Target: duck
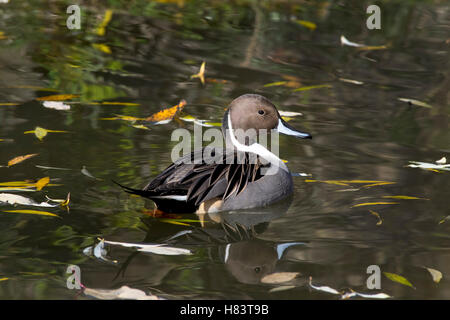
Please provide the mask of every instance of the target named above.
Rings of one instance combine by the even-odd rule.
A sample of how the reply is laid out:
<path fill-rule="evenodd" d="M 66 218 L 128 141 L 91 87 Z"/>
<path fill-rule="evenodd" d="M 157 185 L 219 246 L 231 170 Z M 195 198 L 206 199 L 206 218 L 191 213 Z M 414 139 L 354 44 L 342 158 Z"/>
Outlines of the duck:
<path fill-rule="evenodd" d="M 293 194 L 293 181 L 291 173 L 284 162 L 274 153 L 258 142 L 258 133 L 265 132 L 272 134 L 280 133 L 302 139 L 312 139 L 311 134 L 297 130 L 284 121 L 274 104 L 269 99 L 257 94 L 244 94 L 233 100 L 225 111 L 222 122 L 222 132 L 227 148 L 204 147 L 179 158 L 164 170 L 141 189 L 124 186 L 114 181 L 127 192 L 152 200 L 156 205 L 156 209 L 164 213 L 209 213 L 249 209 L 264 207 L 282 201 Z M 201 157 L 207 154 L 212 158 L 208 160 Z M 202 161 L 193 161 L 200 158 Z"/>

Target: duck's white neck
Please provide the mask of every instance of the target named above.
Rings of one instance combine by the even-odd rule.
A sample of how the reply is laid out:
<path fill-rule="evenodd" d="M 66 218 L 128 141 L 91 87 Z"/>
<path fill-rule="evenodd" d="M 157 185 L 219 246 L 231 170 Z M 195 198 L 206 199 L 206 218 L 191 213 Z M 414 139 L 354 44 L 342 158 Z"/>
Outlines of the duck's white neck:
<path fill-rule="evenodd" d="M 231 121 L 230 111 L 228 114 L 228 128 L 230 136 L 231 141 L 238 151 L 246 152 L 250 152 L 255 154 L 263 158 L 271 163 L 271 164 L 281 168 L 287 171 L 289 171 L 287 167 L 281 159 L 262 145 L 256 142 L 248 146 L 239 142 L 235 137 Z"/>

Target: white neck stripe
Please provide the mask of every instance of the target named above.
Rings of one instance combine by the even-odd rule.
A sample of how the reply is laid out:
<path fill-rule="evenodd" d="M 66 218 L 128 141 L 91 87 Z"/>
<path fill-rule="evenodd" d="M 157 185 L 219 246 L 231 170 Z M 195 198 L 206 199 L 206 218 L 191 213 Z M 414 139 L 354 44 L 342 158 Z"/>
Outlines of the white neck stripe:
<path fill-rule="evenodd" d="M 236 138 L 234 134 L 231 122 L 231 117 L 229 112 L 228 117 L 228 127 L 230 135 L 231 141 L 238 151 L 251 152 L 256 154 L 262 157 L 274 165 L 279 166 L 286 170 L 288 170 L 282 160 L 263 146 L 257 143 L 256 142 L 249 146 L 240 143 Z"/>

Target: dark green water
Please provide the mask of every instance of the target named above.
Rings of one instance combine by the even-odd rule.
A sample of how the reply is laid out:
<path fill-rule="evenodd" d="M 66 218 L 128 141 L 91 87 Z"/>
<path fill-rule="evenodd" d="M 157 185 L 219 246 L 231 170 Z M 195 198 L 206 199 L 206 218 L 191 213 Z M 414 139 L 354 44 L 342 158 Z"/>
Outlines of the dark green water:
<path fill-rule="evenodd" d="M 433 162 L 450 154 L 449 114 L 450 69 L 449 65 L 450 7 L 447 1 L 381 1 L 381 30 L 366 29 L 368 1 L 223 2 L 217 1 L 108 1 L 94 5 L 81 1 L 82 18 L 80 31 L 66 28 L 68 1 L 14 1 L 0 5 L 0 82 L 0 140 L 0 165 L 17 156 L 36 153 L 40 154 L 14 166 L 0 168 L 0 182 L 34 180 L 49 176 L 53 185 L 38 192 L 14 192 L 42 203 L 46 197 L 61 199 L 71 194 L 70 209 L 0 206 L 0 299 L 85 299 L 78 291 L 66 288 L 67 266 L 79 265 L 82 283 L 89 288 L 112 289 L 125 285 L 171 299 L 255 299 L 336 299 L 340 297 L 312 290 L 307 286 L 310 275 L 314 284 L 369 293 L 383 292 L 399 299 L 450 299 L 450 221 L 439 222 L 449 214 L 449 173 L 406 167 L 410 161 Z M 102 121 L 117 114 L 145 118 L 184 99 L 188 102 L 183 113 L 218 123 L 229 101 L 244 93 L 259 93 L 271 99 L 280 110 L 303 113 L 289 123 L 313 134 L 313 140 L 303 141 L 281 136 L 280 153 L 292 172 L 311 173 L 311 177 L 294 176 L 295 190 L 292 202 L 250 213 L 231 213 L 215 219 L 246 226 L 253 229 L 224 237 L 223 226 L 211 220 L 204 225 L 189 221 L 190 226 L 172 224 L 142 212 L 152 208 L 152 203 L 123 193 L 111 180 L 139 188 L 171 163 L 171 131 L 181 127 L 193 131 L 193 124 L 176 120 L 164 125 L 149 125 L 150 130 L 135 128 L 128 121 Z M 83 254 L 83 250 L 98 243 L 97 237 L 112 241 L 161 243 L 182 230 L 190 230 L 194 236 L 171 240 L 169 244 L 191 250 L 193 254 L 173 256 L 137 252 L 131 248 L 108 246 L 108 258 L 116 264 Z M 382 274 L 380 291 L 366 288 L 367 266 L 378 265 L 382 272 L 396 273 L 408 279 L 414 288 L 392 281 Z M 66 102 L 72 108 L 65 112 L 46 108 L 36 98 L 53 94 L 74 94 L 78 97 Z M 261 283 L 262 276 L 276 272 L 299 272 L 294 280 L 281 284 Z M 394 183 L 365 187 L 369 184 L 329 184 L 304 180 L 374 180 Z M 352 41 L 373 46 L 388 45 L 383 50 L 361 50 L 340 44 L 341 34 Z M 49 133 L 41 142 L 32 134 L 23 134 L 37 126 L 69 133 Z M 3 212 L 22 209 L 44 210 L 57 214 L 60 218 Z M 189 77 L 197 72 L 202 61 L 206 61 L 206 85 Z M 108 8 L 114 11 L 103 36 L 97 33 Z M 424 267 L 440 270 L 444 278 L 437 284 Z M 281 256 L 276 253 L 281 243 L 302 242 L 285 250 Z M 389 205 L 351 206 L 369 202 L 397 202 Z M 398 98 L 419 100 L 431 108 L 408 103 Z M 314 22 L 315 31 L 294 21 L 298 20 Z M 385 198 L 400 195 L 427 199 L 412 200 Z M 97 180 L 81 173 L 83 165 Z M 297 87 L 325 86 L 294 92 Z M 378 212 L 383 222 L 377 226 L 378 218 L 368 210 Z M 282 285 L 294 286 L 280 291 L 270 291 Z M 43 169 L 35 165 L 70 169 Z M 285 80 L 285 85 L 264 85 Z M 101 102 L 118 102 L 135 104 L 105 104 Z M 180 218 L 199 219 L 191 214 Z"/>

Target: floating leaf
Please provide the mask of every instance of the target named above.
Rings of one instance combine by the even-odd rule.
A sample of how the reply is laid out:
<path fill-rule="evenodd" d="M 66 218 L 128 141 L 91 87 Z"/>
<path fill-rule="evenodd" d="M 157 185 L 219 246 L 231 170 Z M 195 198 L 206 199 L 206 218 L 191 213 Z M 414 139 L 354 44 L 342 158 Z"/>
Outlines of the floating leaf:
<path fill-rule="evenodd" d="M 323 85 L 319 85 L 307 86 L 301 87 L 294 90 L 292 91 L 295 92 L 302 91 L 306 91 L 314 89 L 327 88 L 331 88 L 332 86 L 328 84 L 321 84 Z"/>
<path fill-rule="evenodd" d="M 36 187 L 37 191 L 39 191 L 47 185 L 49 184 L 50 180 L 50 178 L 49 177 L 45 177 L 43 178 L 42 178 L 36 182 Z"/>
<path fill-rule="evenodd" d="M 432 277 L 434 282 L 437 283 L 439 283 L 443 276 L 441 272 L 435 269 L 430 268 L 426 267 L 423 267 L 428 270 Z"/>
<path fill-rule="evenodd" d="M 67 168 L 51 167 L 47 166 L 35 165 L 35 167 L 43 169 L 52 170 L 73 170 L 68 168 Z"/>
<path fill-rule="evenodd" d="M 367 188 L 371 187 L 376 186 L 384 185 L 395 184 L 395 182 L 377 182 L 379 183 L 375 183 L 362 186 L 362 187 Z"/>
<path fill-rule="evenodd" d="M 383 220 L 382 219 L 380 215 L 378 215 L 380 214 L 372 210 L 369 210 L 370 213 L 378 218 L 378 221 L 376 225 L 381 225 Z"/>
<path fill-rule="evenodd" d="M 24 161 L 28 159 L 38 155 L 39 154 L 26 154 L 28 155 L 19 156 L 12 159 L 8 161 L 8 167 L 15 165 Z"/>
<path fill-rule="evenodd" d="M 90 173 L 86 168 L 84 165 L 81 170 L 81 173 L 86 176 L 96 180 L 103 180 L 99 178 L 97 178 Z"/>
<path fill-rule="evenodd" d="M 277 284 L 287 282 L 292 280 L 298 276 L 300 274 L 297 272 L 278 272 L 270 274 L 269 274 L 265 276 L 261 279 L 261 282 L 267 284 Z"/>
<path fill-rule="evenodd" d="M 415 168 L 419 168 L 427 170 L 433 169 L 434 170 L 439 170 L 450 171 L 450 164 L 436 164 L 423 162 L 413 161 L 409 161 L 410 163 L 407 167 Z"/>
<path fill-rule="evenodd" d="M 407 279 L 400 275 L 392 273 L 384 272 L 382 273 L 389 279 L 393 281 L 412 288 L 415 289 L 415 288 Z"/>
<path fill-rule="evenodd" d="M 294 285 L 283 285 L 285 286 L 280 286 L 273 288 L 269 290 L 269 293 L 279 292 L 289 290 L 297 287 L 293 286 Z"/>
<path fill-rule="evenodd" d="M 428 108 L 432 108 L 432 106 L 424 102 L 418 100 L 405 98 L 398 98 L 399 101 L 406 102 L 410 104 L 422 107 Z"/>
<path fill-rule="evenodd" d="M 164 109 L 160 111 L 145 119 L 147 121 L 155 122 L 161 124 L 161 122 L 166 121 L 171 121 L 176 114 L 176 113 L 181 111 L 184 107 L 187 104 L 185 100 L 181 100 L 178 104 L 172 107 Z"/>
<path fill-rule="evenodd" d="M 21 104 L 18 103 L 8 103 L 0 102 L 0 106 L 17 106 Z"/>
<path fill-rule="evenodd" d="M 340 40 L 341 45 L 343 45 L 355 47 L 362 47 L 367 46 L 363 44 L 359 44 L 354 42 L 349 41 L 345 36 L 341 35 Z"/>
<path fill-rule="evenodd" d="M 338 79 L 343 82 L 350 83 L 358 85 L 361 85 L 365 83 L 360 81 L 350 79 L 340 78 Z"/>
<path fill-rule="evenodd" d="M 288 82 L 286 81 L 277 81 L 279 82 L 275 82 L 269 83 L 264 85 L 263 87 L 281 86 L 286 84 Z"/>
<path fill-rule="evenodd" d="M 70 192 L 69 192 L 66 198 L 67 199 L 52 199 L 47 196 L 45 197 L 50 201 L 59 203 L 60 206 L 64 207 L 69 205 L 70 201 Z"/>
<path fill-rule="evenodd" d="M 111 105 L 128 106 L 137 106 L 141 105 L 139 103 L 123 102 L 115 102 L 105 101 L 97 104 L 106 105 Z M 91 103 L 89 104 L 93 104 L 95 103 Z"/>
<path fill-rule="evenodd" d="M 340 294 L 340 292 L 333 288 L 326 286 L 314 286 L 312 283 L 312 277 L 310 277 L 309 282 L 310 287 L 316 290 L 328 293 L 335 294 Z"/>
<path fill-rule="evenodd" d="M 149 130 L 151 129 L 143 125 L 133 125 L 131 126 L 138 129 Z"/>
<path fill-rule="evenodd" d="M 356 292 L 352 290 L 352 291 L 348 293 L 342 294 L 341 299 L 348 299 L 354 296 L 357 296 L 365 298 L 374 299 L 384 299 L 393 298 L 389 295 L 384 293 L 370 294 L 365 294 L 357 292 Z"/>
<path fill-rule="evenodd" d="M 113 12 L 113 11 L 109 9 L 105 11 L 105 14 L 103 19 L 96 31 L 96 34 L 100 36 L 104 36 L 105 34 L 106 28 L 112 18 Z"/>
<path fill-rule="evenodd" d="M 63 103 L 64 102 L 58 101 L 44 101 L 43 104 L 43 106 L 50 109 L 61 110 L 70 110 L 71 106 Z"/>
<path fill-rule="evenodd" d="M 359 50 L 368 50 L 366 51 L 373 50 L 380 50 L 387 49 L 388 47 L 388 45 L 371 46 L 363 44 L 359 44 L 354 42 L 349 41 L 345 36 L 341 35 L 340 40 L 342 46 L 347 46 L 356 47 L 358 51 Z"/>
<path fill-rule="evenodd" d="M 206 63 L 207 62 L 203 61 L 200 68 L 199 72 L 197 74 L 191 75 L 191 79 L 195 78 L 199 78 L 203 86 L 205 84 L 205 80 L 204 76 Z"/>
<path fill-rule="evenodd" d="M 314 23 L 309 21 L 303 20 L 295 20 L 296 23 L 301 25 L 313 31 L 317 28 L 317 25 Z"/>
<path fill-rule="evenodd" d="M 182 248 L 170 247 L 163 244 L 145 244 L 129 243 L 109 241 L 104 240 L 106 244 L 118 245 L 126 247 L 137 248 L 138 251 L 163 255 L 190 255 L 192 254 L 190 250 Z"/>
<path fill-rule="evenodd" d="M 428 200 L 430 199 L 416 197 L 410 196 L 401 195 L 397 195 L 395 196 L 383 196 L 383 198 L 402 199 L 405 200 Z"/>
<path fill-rule="evenodd" d="M 56 130 L 51 130 L 39 127 L 36 127 L 35 130 L 27 131 L 24 132 L 24 134 L 28 134 L 33 133 L 38 139 L 42 141 L 45 136 L 47 136 L 48 133 L 68 133 L 68 131 Z"/>
<path fill-rule="evenodd" d="M 29 198 L 18 195 L 5 193 L 0 193 L 0 203 L 3 203 L 13 205 L 26 205 L 30 206 L 47 207 L 54 207 L 58 206 L 58 204 L 54 205 L 48 204 L 50 203 L 44 202 L 38 203 L 33 200 Z"/>
<path fill-rule="evenodd" d="M 63 101 L 68 100 L 79 97 L 79 95 L 73 94 L 62 94 L 60 95 L 55 95 L 47 96 L 36 98 L 36 100 L 41 101 Z"/>
<path fill-rule="evenodd" d="M 96 49 L 107 54 L 111 54 L 112 52 L 109 46 L 105 44 L 103 44 L 93 43 L 92 46 Z"/>
<path fill-rule="evenodd" d="M 362 203 L 351 206 L 353 207 L 351 208 L 356 207 L 366 206 L 375 205 L 383 205 L 398 204 L 398 202 L 368 202 L 366 203 Z"/>
<path fill-rule="evenodd" d="M 102 118 L 99 120 L 121 120 L 134 122 L 137 121 L 143 121 L 147 119 L 145 118 L 139 118 L 131 116 L 123 115 L 116 115 L 115 117 L 107 118 Z"/>
<path fill-rule="evenodd" d="M 13 213 L 18 213 L 29 214 L 42 215 L 49 216 L 60 217 L 57 215 L 49 212 L 34 210 L 6 210 L 2 212 Z"/>
<path fill-rule="evenodd" d="M 2 277 L 4 278 L 0 278 L 0 281 L 5 281 L 9 279 L 8 277 Z"/>
<path fill-rule="evenodd" d="M 103 300 L 113 300 L 117 299 L 122 300 L 126 299 L 127 300 L 160 300 L 162 299 L 154 295 L 147 295 L 144 291 L 137 289 L 131 288 L 127 286 L 123 286 L 118 289 L 111 290 L 101 289 L 96 289 L 84 288 L 83 293 L 88 296 Z"/>

